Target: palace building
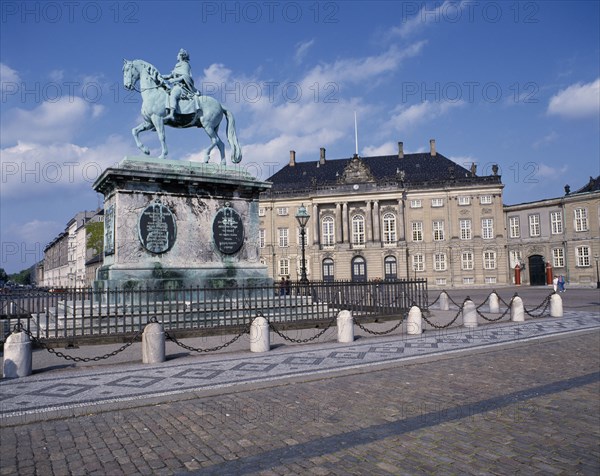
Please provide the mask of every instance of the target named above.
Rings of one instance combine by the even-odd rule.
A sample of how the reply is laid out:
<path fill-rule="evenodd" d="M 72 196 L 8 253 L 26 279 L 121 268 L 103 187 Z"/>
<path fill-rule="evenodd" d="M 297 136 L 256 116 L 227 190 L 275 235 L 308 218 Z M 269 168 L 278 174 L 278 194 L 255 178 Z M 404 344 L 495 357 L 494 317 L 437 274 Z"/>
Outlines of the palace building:
<path fill-rule="evenodd" d="M 301 233 L 295 214 L 302 204 L 310 215 L 305 234 L 307 279 L 320 281 L 345 280 L 355 281 L 427 278 L 431 287 L 450 287 L 510 284 L 502 199 L 503 185 L 496 166 L 492 168 L 493 175 L 478 176 L 474 164 L 468 171 L 436 151 L 435 141 L 431 139 L 429 153 L 404 154 L 403 143 L 399 142 L 397 155 L 350 158 L 327 160 L 325 150 L 321 148 L 318 160 L 297 162 L 295 152 L 290 150 L 290 163 L 268 179 L 274 186 L 260 196 L 260 242 L 261 260 L 276 281 L 288 276 L 293 280 L 301 277 Z"/>

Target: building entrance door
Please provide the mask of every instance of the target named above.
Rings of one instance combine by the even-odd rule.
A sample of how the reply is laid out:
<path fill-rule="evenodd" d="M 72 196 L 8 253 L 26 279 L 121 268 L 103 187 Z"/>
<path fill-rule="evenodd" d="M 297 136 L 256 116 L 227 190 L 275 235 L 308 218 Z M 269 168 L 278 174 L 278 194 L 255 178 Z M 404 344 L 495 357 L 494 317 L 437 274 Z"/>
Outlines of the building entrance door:
<path fill-rule="evenodd" d="M 533 255 L 528 258 L 529 264 L 529 271 L 530 285 L 546 285 L 545 270 L 545 263 L 543 257 L 540 255 Z"/>

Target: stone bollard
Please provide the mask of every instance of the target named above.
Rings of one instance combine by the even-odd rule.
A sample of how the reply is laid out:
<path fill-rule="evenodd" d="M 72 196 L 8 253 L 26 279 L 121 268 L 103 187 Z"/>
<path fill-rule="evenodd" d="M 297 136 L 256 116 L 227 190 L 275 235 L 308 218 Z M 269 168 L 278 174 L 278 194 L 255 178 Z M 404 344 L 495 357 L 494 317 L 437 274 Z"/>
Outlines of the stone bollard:
<path fill-rule="evenodd" d="M 511 308 L 511 321 L 517 322 L 521 322 L 525 321 L 525 315 L 523 303 L 522 299 L 519 296 L 515 296 L 512 301 Z"/>
<path fill-rule="evenodd" d="M 29 376 L 32 372 L 32 348 L 30 339 L 26 332 L 13 332 L 6 340 L 4 346 L 3 378 L 15 378 Z"/>
<path fill-rule="evenodd" d="M 408 315 L 407 324 L 407 333 L 412 335 L 415 334 L 420 334 L 423 332 L 422 327 L 422 314 L 421 310 L 417 305 L 413 305 L 409 311 Z"/>
<path fill-rule="evenodd" d="M 467 298 L 463 304 L 462 314 L 463 316 L 463 327 L 478 327 L 476 307 L 473 301 Z"/>
<path fill-rule="evenodd" d="M 562 299 L 558 293 L 554 293 L 550 298 L 550 317 L 563 317 L 563 308 Z"/>
<path fill-rule="evenodd" d="M 262 316 L 258 316 L 252 323 L 250 329 L 250 348 L 251 352 L 268 352 L 270 349 L 270 337 L 268 321 Z"/>
<path fill-rule="evenodd" d="M 439 301 L 440 310 L 444 311 L 448 311 L 449 309 L 449 299 L 448 294 L 444 291 L 443 290 L 440 294 Z"/>
<path fill-rule="evenodd" d="M 489 312 L 492 313 L 500 313 L 499 298 L 496 292 L 492 292 L 489 297 L 488 303 L 489 305 Z"/>
<path fill-rule="evenodd" d="M 340 343 L 349 343 L 354 341 L 354 334 L 353 317 L 351 311 L 343 310 L 338 313 L 337 319 L 338 341 Z"/>
<path fill-rule="evenodd" d="M 166 360 L 165 353 L 165 341 L 166 339 L 163 327 L 159 322 L 151 322 L 145 326 L 142 336 L 142 353 L 143 363 L 153 364 L 157 363 L 161 363 Z"/>

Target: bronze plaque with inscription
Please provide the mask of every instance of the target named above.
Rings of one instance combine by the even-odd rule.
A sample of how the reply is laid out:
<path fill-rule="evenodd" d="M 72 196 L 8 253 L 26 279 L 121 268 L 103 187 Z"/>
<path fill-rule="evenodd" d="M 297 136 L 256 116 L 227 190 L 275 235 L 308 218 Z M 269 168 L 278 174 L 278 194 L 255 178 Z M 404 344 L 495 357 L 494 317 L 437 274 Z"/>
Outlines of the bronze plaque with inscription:
<path fill-rule="evenodd" d="M 215 216 L 213 223 L 213 239 L 217 248 L 221 253 L 228 254 L 234 254 L 240 250 L 244 241 L 244 231 L 242 218 L 238 212 L 227 205 L 218 211 Z"/>
<path fill-rule="evenodd" d="M 150 252 L 156 254 L 161 254 L 171 249 L 175 242 L 176 236 L 176 223 L 175 218 L 171 211 L 158 198 L 143 210 L 139 218 L 139 239 L 145 249 Z"/>

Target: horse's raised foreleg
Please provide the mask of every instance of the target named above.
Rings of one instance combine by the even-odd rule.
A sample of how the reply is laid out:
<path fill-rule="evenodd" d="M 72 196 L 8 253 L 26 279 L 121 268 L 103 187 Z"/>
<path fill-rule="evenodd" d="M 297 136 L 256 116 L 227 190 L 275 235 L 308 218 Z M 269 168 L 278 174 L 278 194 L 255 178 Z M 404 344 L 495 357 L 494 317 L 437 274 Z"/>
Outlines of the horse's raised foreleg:
<path fill-rule="evenodd" d="M 132 134 L 134 138 L 136 145 L 144 154 L 149 155 L 150 151 L 139 139 L 139 133 L 148 130 L 154 129 L 154 125 L 150 121 L 146 120 L 144 122 L 132 129 Z"/>
<path fill-rule="evenodd" d="M 152 115 L 151 119 L 157 132 L 159 140 L 161 144 L 161 155 L 157 158 L 161 159 L 165 159 L 168 153 L 165 137 L 165 129 L 164 124 L 163 117 L 158 115 Z"/>

